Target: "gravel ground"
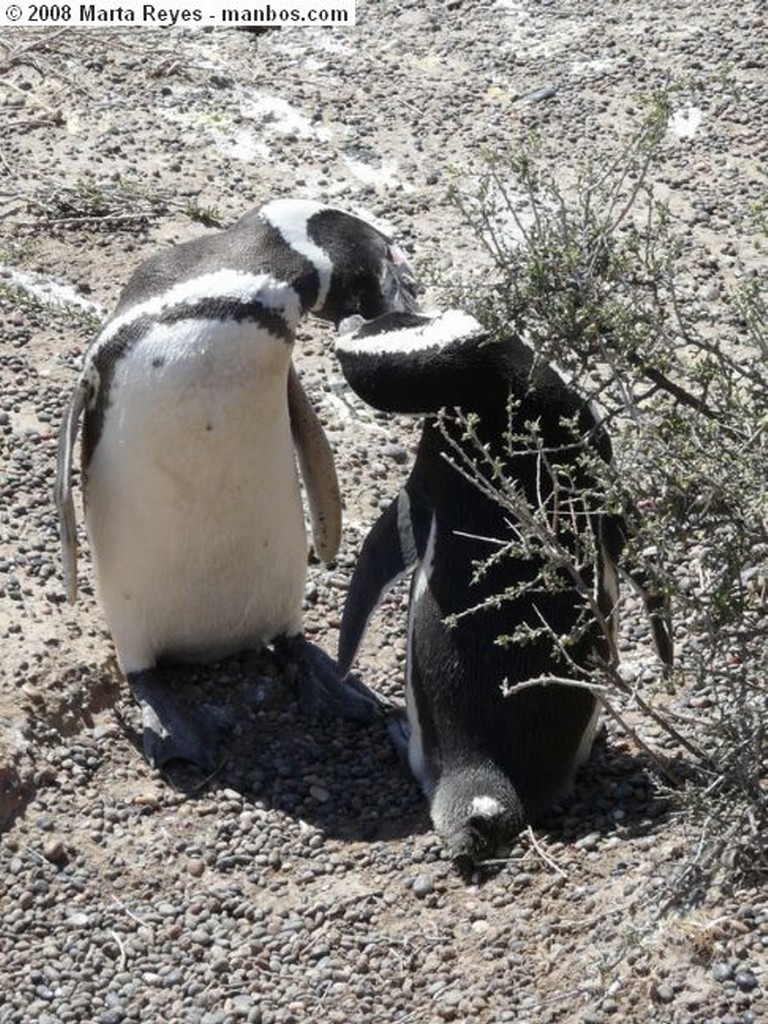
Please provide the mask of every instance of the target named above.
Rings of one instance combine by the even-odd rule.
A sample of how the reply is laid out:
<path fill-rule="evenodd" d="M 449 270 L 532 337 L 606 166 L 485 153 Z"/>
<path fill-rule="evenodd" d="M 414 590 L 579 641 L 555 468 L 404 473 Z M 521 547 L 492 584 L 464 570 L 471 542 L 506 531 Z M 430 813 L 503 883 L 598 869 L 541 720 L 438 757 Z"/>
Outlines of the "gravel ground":
<path fill-rule="evenodd" d="M 611 1020 L 748 1024 L 765 1018 L 768 977 L 768 911 L 764 892 L 713 887 L 695 909 L 665 911 L 662 893 L 688 853 L 688 837 L 641 752 L 611 728 L 602 734 L 573 794 L 503 862 L 465 886 L 442 857 L 419 792 L 379 728 L 305 722 L 269 655 L 246 657 L 194 675 L 200 699 L 237 701 L 242 721 L 218 775 L 198 786 L 151 773 L 137 750 L 138 715 L 117 675 L 85 567 L 78 606 L 64 604 L 51 491 L 59 416 L 100 309 L 111 307 L 133 266 L 160 246 L 200 234 L 205 219 L 226 222 L 273 196 L 299 194 L 370 212 L 390 225 L 421 266 L 466 275 L 478 266 L 477 246 L 445 197 L 449 182 L 473 183 L 481 151 L 513 146 L 534 131 L 553 170 L 567 181 L 579 159 L 613 156 L 637 119 L 642 95 L 674 78 L 683 85 L 656 179 L 685 236 L 690 288 L 727 319 L 727 288 L 760 266 L 760 245 L 747 216 L 766 196 L 768 14 L 761 0 L 703 7 L 688 0 L 581 4 L 427 0 L 419 5 L 359 0 L 356 30 L 283 30 L 260 36 L 224 31 L 9 30 L 0 36 L 0 368 L 0 489 L 0 814 L 4 884 L 0 898 L 0 1024 L 171 1022 L 186 1024 L 430 1021 L 600 1024 Z M 364 533 L 407 471 L 417 425 L 372 413 L 345 390 L 325 328 L 309 323 L 297 343 L 296 362 L 334 446 L 346 501 L 345 536 L 336 568 L 310 567 L 306 620 L 315 641 L 333 652 L 347 583 Z M 366 682 L 397 698 L 403 683 L 405 593 L 396 590 L 375 619 L 357 666 Z M 638 670 L 655 671 L 645 626 L 629 600 L 621 650 Z"/>

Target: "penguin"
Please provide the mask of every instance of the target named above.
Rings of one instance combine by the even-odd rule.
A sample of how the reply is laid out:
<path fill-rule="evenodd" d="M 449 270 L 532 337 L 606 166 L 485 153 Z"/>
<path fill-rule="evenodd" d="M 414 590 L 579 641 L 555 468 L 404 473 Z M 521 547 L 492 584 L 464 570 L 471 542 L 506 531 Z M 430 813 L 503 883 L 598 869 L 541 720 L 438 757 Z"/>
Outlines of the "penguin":
<path fill-rule="evenodd" d="M 315 549 L 325 563 L 334 559 L 341 535 L 341 499 L 330 446 L 291 362 L 296 327 L 308 312 L 337 324 L 350 314 L 371 318 L 393 311 L 417 310 L 413 272 L 403 252 L 382 232 L 357 216 L 307 200 L 280 199 L 247 214 L 230 228 L 183 243 L 146 260 L 132 274 L 111 317 L 85 354 L 83 368 L 61 426 L 54 500 L 59 512 L 65 586 L 70 603 L 77 599 L 76 528 L 72 483 L 73 452 L 82 419 L 81 472 L 84 511 L 98 598 L 115 645 L 118 663 L 142 709 L 144 753 L 155 768 L 177 759 L 212 771 L 224 727 L 210 716 L 184 707 L 183 694 L 169 684 L 164 665 L 205 664 L 271 643 L 285 661 L 298 666 L 300 703 L 308 710 L 367 720 L 379 712 L 373 692 L 340 682 L 330 658 L 304 640 L 302 606 L 307 568 L 307 544 L 294 445 L 308 498 Z"/>
<path fill-rule="evenodd" d="M 342 677 L 349 671 L 369 619 L 387 589 L 413 569 L 408 612 L 404 719 L 393 730 L 428 801 L 434 826 L 461 871 L 508 848 L 515 836 L 569 788 L 576 769 L 589 757 L 600 707 L 592 688 L 552 681 L 578 678 L 578 668 L 590 668 L 609 655 L 606 631 L 615 632 L 619 592 L 618 566 L 627 535 L 623 518 L 600 509 L 593 489 L 595 461 L 608 464 L 612 459 L 611 442 L 595 411 L 553 366 L 542 363 L 524 340 L 514 335 L 493 342 L 476 319 L 455 309 L 433 316 L 410 311 L 389 313 L 368 324 L 355 317 L 343 325 L 335 349 L 347 381 L 361 398 L 382 411 L 432 414 L 445 407 L 462 410 L 463 417 L 426 418 L 408 480 L 366 537 L 351 580 L 340 628 L 338 666 Z M 539 583 L 545 566 L 532 534 L 493 499 L 495 490 L 520 493 L 546 518 L 568 557 L 581 563 L 579 583 L 560 568 L 554 591 Z M 647 594 L 658 650 L 665 663 L 671 662 L 672 647 L 663 599 Z M 537 446 L 518 444 L 510 457 L 508 440 L 535 430 Z M 568 637 L 565 657 L 559 657 L 554 639 Z M 522 628 L 529 636 L 503 641 Z"/>

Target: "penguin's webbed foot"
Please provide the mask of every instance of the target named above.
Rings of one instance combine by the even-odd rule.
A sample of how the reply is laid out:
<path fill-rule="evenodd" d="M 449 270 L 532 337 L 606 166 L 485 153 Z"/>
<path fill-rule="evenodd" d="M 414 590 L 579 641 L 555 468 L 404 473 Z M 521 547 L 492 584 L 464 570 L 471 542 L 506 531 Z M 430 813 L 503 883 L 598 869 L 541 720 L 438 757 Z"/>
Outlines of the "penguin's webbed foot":
<path fill-rule="evenodd" d="M 232 727 L 232 723 L 225 709 L 207 704 L 192 707 L 169 682 L 166 673 L 155 668 L 128 674 L 128 681 L 132 691 L 141 708 L 144 755 L 153 768 L 163 768 L 171 762 L 184 762 L 194 766 L 206 774 L 212 774 L 219 766 L 218 749 Z"/>
<path fill-rule="evenodd" d="M 280 637 L 274 641 L 275 652 L 285 665 L 287 678 L 295 684 L 300 708 L 308 717 L 323 718 L 338 717 L 364 724 L 369 724 L 384 715 L 389 707 L 388 702 L 353 676 L 341 679 L 333 660 L 318 647 L 300 634 L 292 637 Z"/>

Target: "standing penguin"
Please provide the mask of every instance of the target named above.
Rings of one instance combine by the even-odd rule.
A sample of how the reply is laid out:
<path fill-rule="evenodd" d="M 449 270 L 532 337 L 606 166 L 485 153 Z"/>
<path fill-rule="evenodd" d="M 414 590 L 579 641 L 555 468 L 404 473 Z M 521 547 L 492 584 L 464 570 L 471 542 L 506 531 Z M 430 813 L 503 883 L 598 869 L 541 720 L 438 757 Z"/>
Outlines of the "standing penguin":
<path fill-rule="evenodd" d="M 589 756 L 599 709 L 591 689 L 558 683 L 514 687 L 540 677 L 574 675 L 555 652 L 553 638 L 567 638 L 570 662 L 584 668 L 606 654 L 607 642 L 598 620 L 613 629 L 618 598 L 617 566 L 624 540 L 623 520 L 600 512 L 588 494 L 594 482 L 583 452 L 609 462 L 611 442 L 590 408 L 550 365 L 536 365 L 533 351 L 516 336 L 492 344 L 479 323 L 464 313 L 453 311 L 434 317 L 392 313 L 341 336 L 335 347 L 347 380 L 363 400 L 384 411 L 427 413 L 458 406 L 470 418 L 480 450 L 459 420 L 426 420 L 408 481 L 365 539 L 346 600 L 339 641 L 339 672 L 348 672 L 370 617 L 385 591 L 415 565 L 408 612 L 406 690 L 407 737 L 409 764 L 428 798 L 434 824 L 455 860 L 464 868 L 495 853 L 567 788 L 578 765 Z M 511 539 L 509 513 L 464 474 L 472 462 L 494 486 L 515 488 L 542 512 L 568 552 L 591 547 L 597 556 L 580 570 L 597 603 L 591 609 L 566 574 L 554 591 L 539 584 L 543 563 L 533 544 L 526 558 L 520 550 L 502 550 Z M 509 439 L 525 433 L 535 423 L 540 448 L 509 456 Z M 671 647 L 660 610 L 650 601 L 660 655 L 671 660 Z M 527 643 L 498 643 L 520 626 L 531 630 Z M 590 533 L 595 545 L 583 545 Z"/>
<path fill-rule="evenodd" d="M 381 232 L 355 216 L 308 201 L 277 200 L 244 217 L 231 228 L 169 249 L 140 265 L 124 289 L 115 312 L 86 353 L 84 367 L 61 427 L 55 497 L 60 516 L 65 580 L 69 601 L 76 599 L 76 527 L 71 482 L 74 443 L 83 417 L 82 474 L 85 513 L 99 598 L 115 644 L 118 661 L 142 707 L 145 755 L 154 766 L 179 758 L 210 769 L 220 736 L 211 717 L 181 707 L 157 666 L 165 662 L 209 662 L 269 643 L 300 666 L 300 700 L 307 707 L 364 719 L 377 711 L 374 696 L 341 682 L 326 659 L 302 638 L 302 608 L 307 560 L 305 528 L 293 447 L 295 443 L 309 502 L 316 551 L 325 562 L 334 559 L 340 536 L 340 499 L 330 446 L 291 364 L 294 336 L 301 317 L 309 312 L 336 323 L 350 315 L 376 317 L 390 311 L 415 309 L 412 274 L 402 252 Z"/>

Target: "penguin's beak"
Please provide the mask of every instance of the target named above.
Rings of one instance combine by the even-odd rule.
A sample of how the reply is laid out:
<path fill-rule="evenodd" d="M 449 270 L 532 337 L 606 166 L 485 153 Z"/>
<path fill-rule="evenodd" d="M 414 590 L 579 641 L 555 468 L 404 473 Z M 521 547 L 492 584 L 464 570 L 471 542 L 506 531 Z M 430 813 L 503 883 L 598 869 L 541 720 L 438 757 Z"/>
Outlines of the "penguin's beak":
<path fill-rule="evenodd" d="M 337 326 L 337 334 L 340 336 L 351 334 L 355 332 L 367 322 L 361 315 L 357 314 L 345 318 L 340 321 Z"/>
<path fill-rule="evenodd" d="M 388 253 L 397 283 L 397 291 L 391 310 L 393 312 L 420 313 L 421 309 L 416 297 L 418 289 L 415 272 L 404 251 L 398 245 L 390 244 Z"/>

